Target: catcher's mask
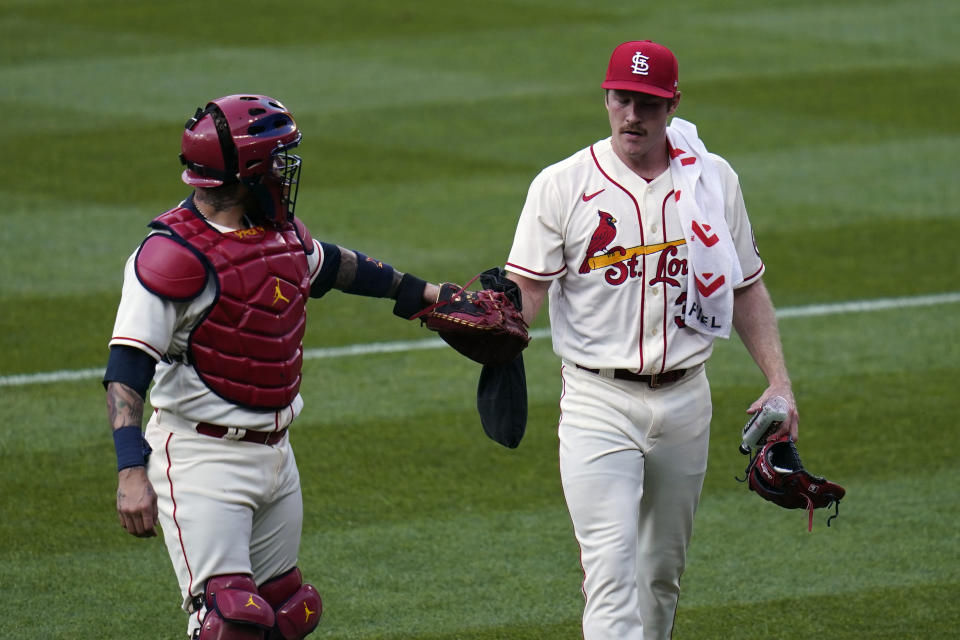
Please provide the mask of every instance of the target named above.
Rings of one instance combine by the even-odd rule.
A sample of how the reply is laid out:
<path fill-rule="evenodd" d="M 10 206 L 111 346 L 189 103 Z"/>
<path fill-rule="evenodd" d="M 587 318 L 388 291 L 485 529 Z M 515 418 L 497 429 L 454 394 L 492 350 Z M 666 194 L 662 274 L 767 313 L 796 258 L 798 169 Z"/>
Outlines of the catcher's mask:
<path fill-rule="evenodd" d="M 279 225 L 293 220 L 302 158 L 289 152 L 300 143 L 301 134 L 291 114 L 281 103 L 267 96 L 239 94 L 213 100 L 186 122 L 181 144 L 180 160 L 185 167 L 181 177 L 186 184 L 197 187 L 210 188 L 238 182 L 247 186 L 257 201 L 266 220 Z"/>

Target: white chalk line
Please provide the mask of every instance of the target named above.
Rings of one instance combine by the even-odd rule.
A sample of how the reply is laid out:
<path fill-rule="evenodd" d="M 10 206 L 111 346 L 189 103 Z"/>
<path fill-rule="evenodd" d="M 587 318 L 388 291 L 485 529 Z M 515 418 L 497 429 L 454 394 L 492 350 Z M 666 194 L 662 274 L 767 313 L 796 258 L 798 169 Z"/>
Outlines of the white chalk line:
<path fill-rule="evenodd" d="M 872 312 L 893 309 L 951 304 L 960 302 L 960 292 L 945 293 L 908 297 L 890 298 L 788 307 L 776 310 L 779 319 Z M 416 340 L 381 342 L 349 345 L 338 347 L 305 349 L 303 359 L 308 360 L 415 351 L 444 348 L 447 344 L 437 337 Z M 41 373 L 0 376 L 0 387 L 10 387 L 101 378 L 104 373 L 104 367 L 74 370 L 65 370 Z M 531 337 L 536 338 L 550 337 L 549 328 L 531 330 Z"/>

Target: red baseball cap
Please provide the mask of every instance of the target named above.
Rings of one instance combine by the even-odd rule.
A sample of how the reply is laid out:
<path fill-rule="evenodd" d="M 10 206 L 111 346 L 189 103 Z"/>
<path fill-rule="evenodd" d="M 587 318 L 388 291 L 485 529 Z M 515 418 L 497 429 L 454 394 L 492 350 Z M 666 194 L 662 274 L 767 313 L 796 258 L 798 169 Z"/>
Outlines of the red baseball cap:
<path fill-rule="evenodd" d="M 678 80 L 678 62 L 673 53 L 665 46 L 647 40 L 626 42 L 617 46 L 612 53 L 602 88 L 639 92 L 666 98 L 673 98 L 677 92 Z"/>

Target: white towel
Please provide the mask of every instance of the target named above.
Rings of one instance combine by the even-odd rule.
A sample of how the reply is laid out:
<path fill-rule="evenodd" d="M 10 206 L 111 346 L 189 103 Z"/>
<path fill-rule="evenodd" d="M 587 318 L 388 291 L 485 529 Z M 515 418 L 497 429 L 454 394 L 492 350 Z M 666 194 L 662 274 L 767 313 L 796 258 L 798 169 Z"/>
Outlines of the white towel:
<path fill-rule="evenodd" d="M 742 281 L 742 271 L 724 214 L 724 196 L 718 171 L 697 133 L 695 124 L 674 117 L 666 130 L 671 149 L 670 165 L 680 220 L 687 236 L 689 267 L 685 322 L 692 329 L 711 336 L 728 338 L 732 327 L 733 301 L 733 288 Z"/>

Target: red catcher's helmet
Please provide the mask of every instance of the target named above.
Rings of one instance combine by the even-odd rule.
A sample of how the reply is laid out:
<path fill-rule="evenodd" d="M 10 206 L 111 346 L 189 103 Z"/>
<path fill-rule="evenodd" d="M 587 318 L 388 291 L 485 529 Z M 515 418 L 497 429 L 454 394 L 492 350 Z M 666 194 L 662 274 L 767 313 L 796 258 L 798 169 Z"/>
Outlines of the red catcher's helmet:
<path fill-rule="evenodd" d="M 180 160 L 185 167 L 181 177 L 187 185 L 209 188 L 239 182 L 248 186 L 258 201 L 267 220 L 280 224 L 293 219 L 301 161 L 301 157 L 288 153 L 301 141 L 301 135 L 291 114 L 279 101 L 264 95 L 238 94 L 213 100 L 187 121 L 182 138 Z"/>

